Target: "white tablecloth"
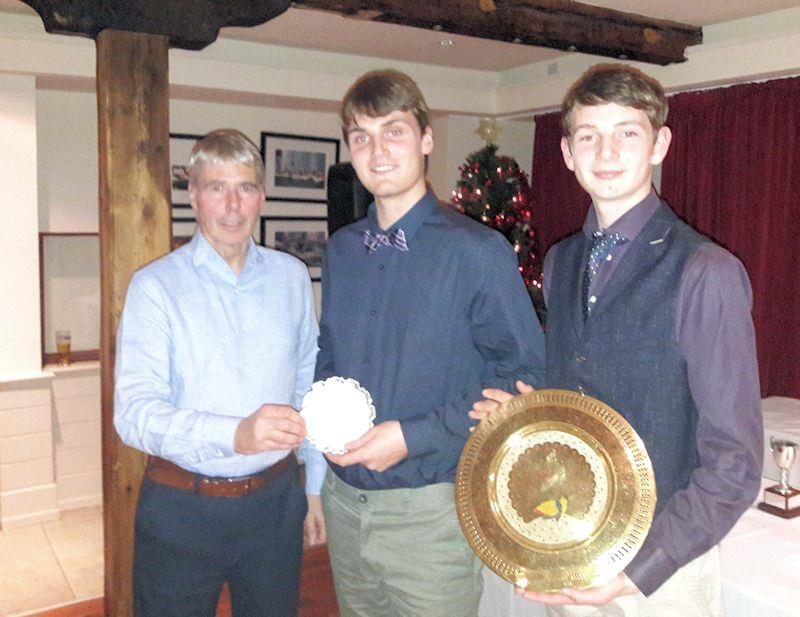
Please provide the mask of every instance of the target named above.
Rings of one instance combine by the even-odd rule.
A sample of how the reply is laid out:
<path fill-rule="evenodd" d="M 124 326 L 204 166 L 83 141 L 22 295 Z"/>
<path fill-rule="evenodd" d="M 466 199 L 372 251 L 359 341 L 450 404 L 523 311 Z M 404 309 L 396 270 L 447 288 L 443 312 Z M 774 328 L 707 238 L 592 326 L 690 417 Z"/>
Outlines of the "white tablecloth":
<path fill-rule="evenodd" d="M 748 509 L 720 545 L 723 574 L 723 594 L 727 617 L 800 617 L 800 518 L 786 520 L 759 510 L 754 506 Z M 773 480 L 764 480 L 762 488 L 773 484 Z"/>

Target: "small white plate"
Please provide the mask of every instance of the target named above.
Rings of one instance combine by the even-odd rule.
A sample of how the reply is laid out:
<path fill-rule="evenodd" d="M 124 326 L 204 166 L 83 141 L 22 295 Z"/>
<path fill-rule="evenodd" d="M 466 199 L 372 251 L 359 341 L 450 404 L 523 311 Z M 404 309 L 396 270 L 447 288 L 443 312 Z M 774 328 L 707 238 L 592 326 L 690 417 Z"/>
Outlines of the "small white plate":
<path fill-rule="evenodd" d="M 369 392 L 354 379 L 335 376 L 322 381 L 315 382 L 303 399 L 300 414 L 305 419 L 308 439 L 323 453 L 342 454 L 346 452 L 346 444 L 356 440 L 368 431 L 374 425 L 375 409 Z"/>

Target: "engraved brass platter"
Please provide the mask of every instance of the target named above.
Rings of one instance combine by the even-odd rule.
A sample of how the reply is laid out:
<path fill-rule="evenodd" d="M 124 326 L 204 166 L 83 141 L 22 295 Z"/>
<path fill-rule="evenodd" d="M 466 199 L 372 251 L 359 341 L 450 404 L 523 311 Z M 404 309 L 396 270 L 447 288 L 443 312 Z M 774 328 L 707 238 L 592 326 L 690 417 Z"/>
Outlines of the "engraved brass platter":
<path fill-rule="evenodd" d="M 473 550 L 487 566 L 505 579 L 528 590 L 554 592 L 569 587 L 580 588 L 604 583 L 625 568 L 642 544 L 651 524 L 656 500 L 655 482 L 651 462 L 640 438 L 620 414 L 597 399 L 566 390 L 539 390 L 511 399 L 476 427 L 462 454 L 456 477 L 456 506 L 461 527 Z"/>

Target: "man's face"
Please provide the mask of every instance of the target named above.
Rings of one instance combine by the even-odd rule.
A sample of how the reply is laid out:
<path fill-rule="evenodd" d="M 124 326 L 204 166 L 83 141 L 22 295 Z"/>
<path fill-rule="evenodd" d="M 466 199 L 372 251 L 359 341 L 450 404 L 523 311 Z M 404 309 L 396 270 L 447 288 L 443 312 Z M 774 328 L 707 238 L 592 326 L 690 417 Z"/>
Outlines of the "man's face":
<path fill-rule="evenodd" d="M 562 152 L 566 166 L 574 172 L 580 184 L 591 196 L 597 207 L 615 214 L 617 219 L 650 193 L 653 166 L 661 163 L 667 152 L 671 137 L 669 129 L 664 127 L 655 132 L 646 114 L 641 110 L 612 103 L 589 106 L 578 106 L 572 112 L 572 130 L 570 138 L 563 138 L 561 144 Z"/>
<path fill-rule="evenodd" d="M 377 203 L 395 203 L 399 205 L 413 205 L 425 192 L 425 173 L 424 164 L 425 156 L 432 151 L 433 143 L 432 131 L 428 126 L 423 134 L 416 119 L 411 112 L 397 110 L 385 116 L 374 118 L 360 114 L 355 116 L 354 122 L 348 129 L 348 144 L 353 165 L 360 180 L 375 197 Z"/>
<path fill-rule="evenodd" d="M 260 208 L 264 198 L 263 188 L 256 181 L 255 172 L 251 167 L 235 162 L 224 162 L 217 164 L 207 164 L 202 166 L 197 182 L 190 183 L 189 191 L 190 201 L 196 215 L 200 229 L 207 241 L 223 258 L 246 251 L 249 239 L 259 218 Z"/>

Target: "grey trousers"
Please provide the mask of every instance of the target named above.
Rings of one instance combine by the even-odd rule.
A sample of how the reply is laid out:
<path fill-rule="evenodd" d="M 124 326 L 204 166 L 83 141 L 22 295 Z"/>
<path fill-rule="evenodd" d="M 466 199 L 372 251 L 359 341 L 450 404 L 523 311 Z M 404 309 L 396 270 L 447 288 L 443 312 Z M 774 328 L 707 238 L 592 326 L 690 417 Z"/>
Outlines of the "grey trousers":
<path fill-rule="evenodd" d="M 365 491 L 351 487 L 329 471 L 322 492 L 331 563 L 341 617 L 472 617 L 476 615 L 482 588 L 479 562 L 464 538 L 455 513 L 453 484 L 443 483 L 418 488 Z"/>

